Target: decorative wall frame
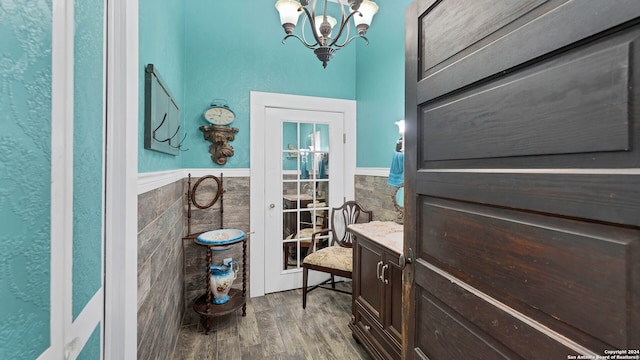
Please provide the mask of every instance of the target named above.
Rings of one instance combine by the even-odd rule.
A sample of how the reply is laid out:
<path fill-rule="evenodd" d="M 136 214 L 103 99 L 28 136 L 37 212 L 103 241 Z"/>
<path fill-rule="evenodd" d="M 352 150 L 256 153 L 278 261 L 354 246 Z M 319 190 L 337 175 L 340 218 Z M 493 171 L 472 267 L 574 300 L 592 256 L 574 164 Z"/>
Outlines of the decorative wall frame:
<path fill-rule="evenodd" d="M 172 155 L 177 155 L 181 149 L 182 143 L 186 135 L 182 136 L 180 122 L 180 112 L 177 103 L 166 85 L 162 80 L 153 64 L 148 64 L 145 71 L 145 79 L 144 148 Z"/>

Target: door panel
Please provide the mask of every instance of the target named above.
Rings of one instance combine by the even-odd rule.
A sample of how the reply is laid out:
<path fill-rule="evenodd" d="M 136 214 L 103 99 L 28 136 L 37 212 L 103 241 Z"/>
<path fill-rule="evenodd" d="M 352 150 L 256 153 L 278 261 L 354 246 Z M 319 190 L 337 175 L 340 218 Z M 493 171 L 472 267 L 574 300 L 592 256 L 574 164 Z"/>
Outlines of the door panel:
<path fill-rule="evenodd" d="M 619 347 L 624 347 L 629 341 L 626 330 L 631 324 L 626 312 L 628 305 L 626 296 L 633 288 L 632 278 L 626 273 L 635 259 L 629 257 L 637 248 L 637 232 L 611 226 L 523 213 L 425 197 L 421 199 L 421 220 L 419 242 L 420 256 L 479 290 L 523 313 L 550 328 L 563 328 L 564 324 L 569 324 L 585 333 Z M 580 306 L 576 306 L 576 299 L 580 299 Z"/>
<path fill-rule="evenodd" d="M 602 35 L 617 25 L 633 21 L 637 16 L 637 2 L 633 0 L 617 1 L 615 7 L 606 2 L 598 1 L 582 2 L 578 1 L 557 0 L 546 2 L 526 13 L 521 12 L 520 17 L 492 32 L 486 32 L 484 37 L 474 43 L 467 41 L 463 44 L 464 49 L 440 63 L 429 71 L 417 63 L 412 64 L 411 79 L 414 83 L 418 74 L 416 101 L 420 104 L 453 91 L 517 68 L 530 61 L 552 56 L 559 50 L 568 49 L 578 41 L 594 35 Z M 432 41 L 437 34 L 427 33 L 425 24 L 433 20 L 432 12 L 452 1 L 416 0 L 415 16 L 409 24 L 415 28 L 411 32 L 415 39 L 410 45 L 421 47 L 415 51 L 416 58 L 419 50 L 423 58 L 431 56 L 426 50 L 426 43 Z M 476 7 L 474 16 L 485 16 L 479 13 L 492 13 L 491 22 L 502 22 L 501 15 L 494 12 L 497 2 L 490 2 L 491 6 L 485 5 Z M 449 8 L 448 15 L 466 11 L 462 4 Z M 458 32 L 459 28 L 450 27 L 439 32 Z M 444 19 L 439 19 L 444 24 L 449 23 Z M 591 17 L 585 22 L 585 14 Z M 510 3 L 505 0 L 500 3 Z"/>
<path fill-rule="evenodd" d="M 428 357 L 430 359 L 522 359 L 514 353 L 487 334 L 474 327 L 471 323 L 453 311 L 444 304 L 430 297 L 425 292 L 424 296 L 419 297 L 416 305 L 418 314 L 417 347 L 410 356 Z M 425 352 L 421 349 L 429 349 Z"/>
<path fill-rule="evenodd" d="M 631 1 L 616 2 L 614 6 L 600 2 L 557 1 L 487 4 L 424 0 L 414 2 L 407 11 L 406 97 L 406 164 L 408 197 L 405 209 L 405 251 L 411 248 L 416 256 L 412 266 L 405 267 L 403 293 L 405 297 L 403 349 L 408 358 L 427 356 L 430 360 L 480 358 L 565 358 L 569 355 L 604 355 L 604 349 L 633 349 L 640 346 L 640 155 L 635 145 L 640 141 L 639 109 L 637 43 L 640 38 L 640 8 Z M 455 25 L 471 11 L 477 21 L 468 21 L 469 28 Z"/>
<path fill-rule="evenodd" d="M 265 229 L 267 241 L 265 255 L 265 293 L 282 291 L 301 287 L 301 264 L 311 245 L 312 236 L 314 232 L 326 227 L 330 207 L 337 207 L 342 201 L 342 171 L 343 145 L 341 141 L 343 124 L 341 113 L 268 108 L 266 112 L 266 119 L 270 133 L 265 135 L 270 138 L 265 143 L 265 156 L 267 163 L 265 167 L 265 193 L 268 206 L 265 213 L 267 221 Z M 326 280 L 315 272 L 310 272 L 310 284 L 315 284 Z M 317 246 L 327 246 L 329 238 L 325 235 L 316 237 Z"/>
<path fill-rule="evenodd" d="M 440 347 L 432 336 L 437 332 L 443 334 L 454 333 L 453 339 L 459 336 L 463 338 L 470 337 L 493 343 L 492 347 L 505 349 L 505 344 L 509 344 L 510 352 L 517 354 L 522 358 L 545 358 L 549 359 L 566 358 L 568 354 L 573 354 L 577 351 L 553 339 L 558 333 L 537 325 L 518 313 L 458 280 L 458 279 L 429 264 L 419 271 L 423 275 L 415 280 L 420 283 L 417 304 L 417 312 L 424 319 L 428 318 L 436 319 L 430 323 L 420 324 L 416 336 L 416 341 L 425 344 L 432 342 L 431 346 Z M 456 325 L 449 329 L 440 329 L 430 324 L 435 322 L 450 322 Z M 477 354 L 489 359 L 493 358 L 490 352 L 482 354 L 479 350 Z M 531 354 L 532 349 L 545 349 L 535 356 Z M 420 347 L 431 353 L 431 347 L 421 345 Z M 465 358 L 451 355 L 451 359 Z M 422 314 L 423 310 L 429 314 Z"/>
<path fill-rule="evenodd" d="M 504 76 L 484 80 L 481 84 L 466 87 L 453 94 L 426 103 L 420 108 L 421 118 L 430 120 L 421 124 L 421 134 L 424 139 L 420 154 L 422 168 L 451 167 L 538 167 L 552 165 L 556 167 L 574 167 L 578 161 L 582 166 L 609 168 L 616 164 L 623 164 L 628 167 L 640 165 L 637 152 L 632 146 L 632 141 L 640 132 L 631 117 L 630 104 L 638 102 L 638 94 L 627 90 L 640 80 L 640 75 L 631 70 L 638 59 L 640 30 L 631 27 L 548 57 L 533 65 L 516 69 Z M 554 155 L 542 159 L 539 155 Z"/>
<path fill-rule="evenodd" d="M 471 88 L 445 100 L 433 102 L 422 110 L 422 117 L 432 120 L 423 124 L 421 133 L 424 143 L 421 156 L 424 162 L 443 160 L 470 159 L 612 151 L 625 151 L 629 149 L 629 123 L 628 100 L 630 53 L 632 40 L 640 34 L 636 31 L 606 42 L 579 48 L 550 61 L 543 62 L 482 86 Z"/>

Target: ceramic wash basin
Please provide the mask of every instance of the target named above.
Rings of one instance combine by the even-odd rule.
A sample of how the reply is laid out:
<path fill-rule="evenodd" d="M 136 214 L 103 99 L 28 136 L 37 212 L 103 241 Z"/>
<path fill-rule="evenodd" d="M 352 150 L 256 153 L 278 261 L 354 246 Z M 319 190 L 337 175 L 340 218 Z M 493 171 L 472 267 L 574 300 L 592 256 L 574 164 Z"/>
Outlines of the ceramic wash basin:
<path fill-rule="evenodd" d="M 236 229 L 219 229 L 216 230 L 205 232 L 199 235 L 196 240 L 198 243 L 206 245 L 222 245 L 234 243 L 243 239 L 247 236 L 242 230 Z"/>

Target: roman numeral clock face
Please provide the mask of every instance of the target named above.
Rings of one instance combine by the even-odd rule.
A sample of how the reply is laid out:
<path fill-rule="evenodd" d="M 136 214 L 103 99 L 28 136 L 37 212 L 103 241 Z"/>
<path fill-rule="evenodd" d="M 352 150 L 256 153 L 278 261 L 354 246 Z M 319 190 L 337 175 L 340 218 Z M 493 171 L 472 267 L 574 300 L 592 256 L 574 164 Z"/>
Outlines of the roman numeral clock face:
<path fill-rule="evenodd" d="M 204 112 L 204 116 L 207 121 L 214 125 L 227 125 L 234 121 L 235 115 L 228 107 L 224 106 L 218 106 L 214 105 L 208 109 Z"/>

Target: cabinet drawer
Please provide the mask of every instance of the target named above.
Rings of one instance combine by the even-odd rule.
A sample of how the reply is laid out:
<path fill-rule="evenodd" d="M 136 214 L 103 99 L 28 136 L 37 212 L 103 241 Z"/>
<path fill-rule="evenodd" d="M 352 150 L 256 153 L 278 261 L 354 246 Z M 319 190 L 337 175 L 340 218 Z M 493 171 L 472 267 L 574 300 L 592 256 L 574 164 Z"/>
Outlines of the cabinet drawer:
<path fill-rule="evenodd" d="M 383 359 L 400 359 L 401 357 L 400 349 L 389 343 L 388 339 L 389 335 L 385 333 L 380 324 L 365 310 L 358 304 L 356 304 L 356 326 L 359 331 L 367 340 L 373 344 L 375 354 L 371 354 L 375 357 L 379 357 Z"/>

